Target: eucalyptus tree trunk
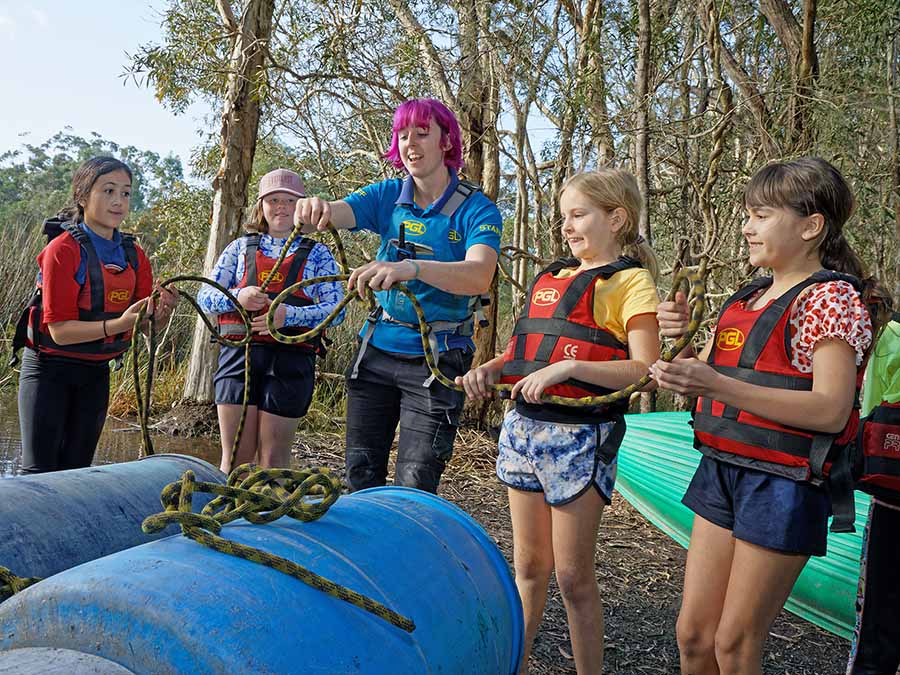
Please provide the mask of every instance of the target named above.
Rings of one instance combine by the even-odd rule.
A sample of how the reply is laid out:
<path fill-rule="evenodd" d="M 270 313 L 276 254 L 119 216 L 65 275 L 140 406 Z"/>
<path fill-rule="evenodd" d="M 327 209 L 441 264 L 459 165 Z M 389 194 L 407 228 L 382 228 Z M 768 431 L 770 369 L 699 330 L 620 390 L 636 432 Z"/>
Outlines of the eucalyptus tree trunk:
<path fill-rule="evenodd" d="M 650 196 L 649 173 L 649 81 L 651 51 L 651 21 L 649 0 L 638 0 L 638 38 L 634 96 L 635 100 L 635 173 L 641 192 L 643 204 L 639 224 L 639 232 L 648 242 L 652 242 L 649 221 Z"/>
<path fill-rule="evenodd" d="M 898 116 L 896 96 L 891 96 L 889 102 L 889 136 L 891 148 L 890 181 L 890 197 L 893 203 L 895 251 L 900 251 L 900 129 L 898 129 Z M 896 33 L 890 41 L 887 50 L 887 80 L 889 92 L 897 92 L 900 88 L 900 73 L 898 73 L 898 59 L 900 59 L 900 37 Z M 895 256 L 892 273 L 895 279 L 900 279 L 900 260 Z M 891 290 L 895 298 L 900 296 L 900 281 L 898 281 L 896 287 Z"/>
<path fill-rule="evenodd" d="M 638 30 L 637 59 L 634 95 L 635 99 L 636 124 L 635 139 L 635 172 L 641 193 L 643 205 L 638 225 L 640 234 L 648 242 L 652 242 L 649 219 L 650 196 L 649 173 L 649 83 L 651 48 L 651 20 L 649 0 L 638 0 Z M 654 412 L 656 405 L 656 391 L 642 393 L 640 397 L 640 409 L 641 413 Z"/>
<path fill-rule="evenodd" d="M 216 0 L 223 23 L 233 36 L 228 78 L 223 102 L 221 136 L 221 157 L 218 171 L 213 182 L 214 194 L 212 216 L 203 272 L 206 277 L 210 275 L 218 257 L 227 244 L 238 235 L 247 197 L 247 188 L 256 147 L 260 114 L 259 85 L 265 74 L 265 47 L 271 34 L 274 0 L 250 0 L 237 21 L 227 0 Z M 187 400 L 206 402 L 213 400 L 213 376 L 216 366 L 216 349 L 209 341 L 205 324 L 198 318 L 195 327 L 184 396 Z"/>

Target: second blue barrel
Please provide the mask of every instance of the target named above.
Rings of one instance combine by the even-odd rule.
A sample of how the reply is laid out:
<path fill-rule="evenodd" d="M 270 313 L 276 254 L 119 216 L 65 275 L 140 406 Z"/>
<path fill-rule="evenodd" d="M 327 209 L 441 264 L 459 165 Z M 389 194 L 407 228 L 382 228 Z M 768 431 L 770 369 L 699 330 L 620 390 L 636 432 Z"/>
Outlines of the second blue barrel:
<path fill-rule="evenodd" d="M 167 484 L 178 480 L 187 469 L 193 470 L 200 481 L 224 483 L 225 475 L 205 461 L 187 455 L 151 455 L 141 460 L 41 474 L 17 476 L 0 481 L 0 564 L 21 577 L 46 577 L 74 566 L 178 531 L 177 527 L 167 528 L 167 532 L 150 537 L 141 531 L 141 522 L 148 516 L 161 511 L 160 494 Z M 197 494 L 197 509 L 207 503 L 214 495 Z"/>
<path fill-rule="evenodd" d="M 0 649 L 51 647 L 97 655 L 138 673 L 441 673 L 504 674 L 517 672 L 523 644 L 523 613 L 508 564 L 488 534 L 467 514 L 439 497 L 416 490 L 394 487 L 371 489 L 340 498 L 321 519 L 306 524 L 285 518 L 266 526 L 240 522 L 224 527 L 221 536 L 280 555 L 387 606 L 416 622 L 415 632 L 406 632 L 361 609 L 330 596 L 276 570 L 207 548 L 179 535 L 124 551 L 69 570 L 26 590 L 0 606 Z"/>

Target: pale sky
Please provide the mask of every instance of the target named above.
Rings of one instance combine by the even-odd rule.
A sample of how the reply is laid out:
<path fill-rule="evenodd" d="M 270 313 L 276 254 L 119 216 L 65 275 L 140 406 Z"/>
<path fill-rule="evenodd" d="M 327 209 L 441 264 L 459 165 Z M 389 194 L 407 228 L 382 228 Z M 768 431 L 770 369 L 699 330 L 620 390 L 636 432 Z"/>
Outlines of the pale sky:
<path fill-rule="evenodd" d="M 195 104 L 178 117 L 156 100 L 152 91 L 122 77 L 129 60 L 126 54 L 135 54 L 142 45 L 161 42 L 161 12 L 167 0 L 0 0 L 0 139 L 0 153 L 21 147 L 23 142 L 38 145 L 66 127 L 70 133 L 87 138 L 92 131 L 122 146 L 130 145 L 165 156 L 172 153 L 180 157 L 188 178 L 191 149 L 201 142 L 198 131 L 201 127 L 218 131 L 218 118 L 205 103 Z M 535 112 L 536 123 L 529 131 L 535 149 L 553 135 Z"/>
<path fill-rule="evenodd" d="M 204 104 L 196 104 L 185 113 L 177 116 L 157 102 L 151 90 L 121 78 L 129 57 L 143 44 L 161 42 L 160 9 L 165 6 L 164 0 L 26 0 L 19 2 L 0 1 L 0 148 L 1 152 L 21 147 L 22 143 L 39 144 L 67 126 L 72 127 L 70 132 L 84 137 L 95 131 L 108 140 L 156 152 L 163 156 L 173 153 L 181 158 L 187 176 L 191 148 L 199 143 L 198 130 L 211 110 Z"/>

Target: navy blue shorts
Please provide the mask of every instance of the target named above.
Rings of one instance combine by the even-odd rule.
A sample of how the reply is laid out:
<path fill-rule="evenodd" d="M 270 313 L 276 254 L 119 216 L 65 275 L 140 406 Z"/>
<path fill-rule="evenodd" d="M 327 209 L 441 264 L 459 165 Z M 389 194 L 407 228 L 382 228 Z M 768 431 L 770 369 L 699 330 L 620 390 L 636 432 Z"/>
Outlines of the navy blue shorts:
<path fill-rule="evenodd" d="M 253 344 L 250 349 L 251 377 L 248 404 L 270 414 L 290 418 L 299 418 L 305 415 L 311 403 L 315 379 L 315 355 L 312 351 L 275 345 Z M 222 346 L 220 350 L 218 368 L 214 378 L 216 403 L 242 405 L 244 389 L 244 348 Z"/>
<path fill-rule="evenodd" d="M 695 513 L 713 524 L 732 531 L 735 538 L 783 553 L 822 556 L 826 554 L 828 518 L 831 512 L 830 497 L 825 489 L 752 469 L 737 466 L 704 456 L 681 502 Z"/>

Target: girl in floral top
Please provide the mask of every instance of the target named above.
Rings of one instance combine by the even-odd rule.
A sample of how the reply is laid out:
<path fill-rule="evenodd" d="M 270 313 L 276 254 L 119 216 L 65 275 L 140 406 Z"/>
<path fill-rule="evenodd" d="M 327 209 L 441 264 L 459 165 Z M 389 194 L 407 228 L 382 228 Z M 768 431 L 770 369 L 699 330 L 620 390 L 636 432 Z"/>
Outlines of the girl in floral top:
<path fill-rule="evenodd" d="M 814 157 L 765 166 L 750 180 L 743 194 L 748 217 L 742 229 L 753 266 L 770 269 L 772 276 L 756 280 L 725 302 L 713 336 L 698 357 L 688 352 L 671 363 L 657 362 L 650 370 L 660 387 L 698 398 L 694 416 L 695 444 L 704 455 L 682 502 L 696 513 L 688 555 L 683 600 L 677 626 L 682 672 L 698 675 L 717 673 L 761 673 L 763 641 L 810 555 L 825 555 L 827 518 L 834 509 L 836 526 L 852 529 L 852 517 L 837 522 L 852 495 L 847 442 L 855 434 L 858 418 L 854 406 L 861 370 L 873 336 L 873 318 L 866 306 L 883 297 L 874 279 L 865 279 L 861 263 L 841 231 L 854 208 L 854 197 L 840 173 L 828 162 Z M 689 315 L 683 294 L 659 305 L 658 318 L 663 335 L 678 336 L 685 332 Z"/>

